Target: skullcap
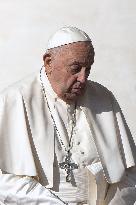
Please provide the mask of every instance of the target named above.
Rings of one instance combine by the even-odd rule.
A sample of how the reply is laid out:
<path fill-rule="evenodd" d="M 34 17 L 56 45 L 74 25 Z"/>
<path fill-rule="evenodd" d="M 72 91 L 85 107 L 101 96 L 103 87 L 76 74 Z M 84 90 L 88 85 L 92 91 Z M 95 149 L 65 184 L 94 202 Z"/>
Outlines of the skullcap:
<path fill-rule="evenodd" d="M 47 49 L 49 49 L 57 47 L 68 44 L 77 42 L 86 41 L 90 41 L 91 43 L 91 40 L 89 36 L 83 31 L 75 27 L 69 26 L 65 27 L 64 27 L 58 30 L 49 40 L 47 45 Z"/>

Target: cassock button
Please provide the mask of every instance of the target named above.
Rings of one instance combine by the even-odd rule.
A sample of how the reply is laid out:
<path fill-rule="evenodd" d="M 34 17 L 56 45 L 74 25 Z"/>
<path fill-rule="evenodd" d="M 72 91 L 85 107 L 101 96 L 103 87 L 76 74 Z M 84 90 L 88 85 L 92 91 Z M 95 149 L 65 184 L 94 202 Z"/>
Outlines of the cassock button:
<path fill-rule="evenodd" d="M 82 152 L 81 150 L 81 154 L 84 154 L 83 150 Z"/>
<path fill-rule="evenodd" d="M 85 167 L 85 163 L 86 162 L 82 161 L 82 166 Z"/>
<path fill-rule="evenodd" d="M 77 145 L 80 145 L 80 142 L 77 142 Z"/>
<path fill-rule="evenodd" d="M 73 120 L 70 120 L 70 124 L 72 125 L 73 124 Z"/>

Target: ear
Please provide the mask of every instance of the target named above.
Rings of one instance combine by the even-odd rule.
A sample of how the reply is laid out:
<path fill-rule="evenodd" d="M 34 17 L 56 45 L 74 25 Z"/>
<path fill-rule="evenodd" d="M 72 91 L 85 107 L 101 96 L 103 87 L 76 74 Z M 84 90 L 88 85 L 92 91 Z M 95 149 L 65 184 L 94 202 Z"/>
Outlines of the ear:
<path fill-rule="evenodd" d="M 46 52 L 43 56 L 44 66 L 46 70 L 47 74 L 50 74 L 52 70 L 51 65 L 51 54 L 47 53 Z"/>

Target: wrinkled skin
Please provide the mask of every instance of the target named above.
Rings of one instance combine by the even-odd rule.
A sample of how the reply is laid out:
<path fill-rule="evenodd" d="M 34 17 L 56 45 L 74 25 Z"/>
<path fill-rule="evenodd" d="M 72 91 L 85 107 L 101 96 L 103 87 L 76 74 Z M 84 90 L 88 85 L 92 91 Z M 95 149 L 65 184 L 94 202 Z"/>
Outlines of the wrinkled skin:
<path fill-rule="evenodd" d="M 64 101 L 69 104 L 73 103 L 77 101 L 78 97 L 84 95 L 85 92 L 87 79 L 89 75 L 94 59 L 94 51 L 92 46 L 90 42 L 77 42 L 70 44 L 66 45 L 56 48 L 51 49 L 43 56 L 44 62 L 45 70 L 52 87 L 58 96 L 60 98 Z"/>

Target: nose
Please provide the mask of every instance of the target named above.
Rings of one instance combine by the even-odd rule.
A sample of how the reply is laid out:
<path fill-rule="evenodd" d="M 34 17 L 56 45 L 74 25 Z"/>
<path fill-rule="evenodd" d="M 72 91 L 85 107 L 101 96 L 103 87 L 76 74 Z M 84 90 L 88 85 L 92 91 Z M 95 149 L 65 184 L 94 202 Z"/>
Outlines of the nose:
<path fill-rule="evenodd" d="M 80 83 L 84 84 L 86 81 L 87 80 L 86 69 L 87 68 L 83 67 L 78 74 L 77 79 Z"/>

